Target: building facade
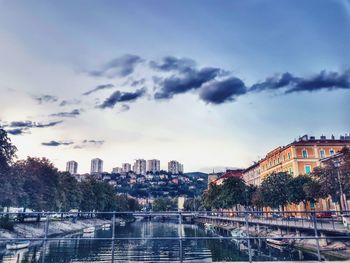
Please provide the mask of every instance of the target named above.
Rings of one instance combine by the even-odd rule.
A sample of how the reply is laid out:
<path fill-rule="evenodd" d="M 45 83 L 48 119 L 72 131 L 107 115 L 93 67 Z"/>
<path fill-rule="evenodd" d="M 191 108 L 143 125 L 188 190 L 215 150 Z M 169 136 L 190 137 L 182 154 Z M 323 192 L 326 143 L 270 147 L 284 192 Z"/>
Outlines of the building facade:
<path fill-rule="evenodd" d="M 77 174 L 78 168 L 78 164 L 77 162 L 72 160 L 73 161 L 68 161 L 66 164 L 66 171 L 70 173 L 72 175 L 73 175 Z"/>
<path fill-rule="evenodd" d="M 242 177 L 246 184 L 249 185 L 260 186 L 261 182 L 260 171 L 260 166 L 259 162 L 257 162 L 247 168 L 243 171 L 243 177 Z"/>
<path fill-rule="evenodd" d="M 112 169 L 112 173 L 117 174 L 119 174 L 123 172 L 123 168 L 120 167 L 116 167 Z"/>
<path fill-rule="evenodd" d="M 350 140 L 349 136 L 342 136 L 337 140 L 333 135 L 330 139 L 323 136 L 317 139 L 313 136 L 304 135 L 297 140 L 285 146 L 279 147 L 268 153 L 265 158 L 260 161 L 260 168 L 261 180 L 272 173 L 283 172 L 287 172 L 295 177 L 301 175 L 310 174 L 315 167 L 320 166 L 320 159 L 322 159 L 334 155 L 344 147 L 350 147 Z"/>
<path fill-rule="evenodd" d="M 131 166 L 131 164 L 129 163 L 124 163 L 123 162 L 122 167 L 123 172 L 127 172 L 125 173 L 132 171 Z"/>
<path fill-rule="evenodd" d="M 182 164 L 175 160 L 173 160 L 168 162 L 168 172 L 172 174 L 176 174 L 183 173 L 184 169 L 183 171 L 183 164 Z"/>
<path fill-rule="evenodd" d="M 90 174 L 102 173 L 103 171 L 103 161 L 101 159 L 97 158 L 91 160 L 91 167 Z"/>
<path fill-rule="evenodd" d="M 147 163 L 147 172 L 150 172 L 155 173 L 160 171 L 160 161 L 156 159 L 151 159 L 153 160 L 148 160 Z"/>
<path fill-rule="evenodd" d="M 146 173 L 146 160 L 142 159 L 138 159 L 136 160 L 135 161 L 135 162 L 133 166 L 133 170 L 135 174 L 141 175 L 145 175 Z"/>

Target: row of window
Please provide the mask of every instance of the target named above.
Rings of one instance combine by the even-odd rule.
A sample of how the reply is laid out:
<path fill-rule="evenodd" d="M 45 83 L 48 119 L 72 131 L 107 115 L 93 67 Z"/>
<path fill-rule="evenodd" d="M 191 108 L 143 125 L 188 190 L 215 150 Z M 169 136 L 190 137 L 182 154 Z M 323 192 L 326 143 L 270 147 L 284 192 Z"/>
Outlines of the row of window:
<path fill-rule="evenodd" d="M 321 149 L 319 152 L 319 154 L 321 159 L 326 157 L 326 153 L 325 150 Z M 303 149 L 302 152 L 302 157 L 304 158 L 308 158 L 308 153 L 306 149 Z M 335 151 L 332 149 L 329 150 L 329 155 L 331 156 L 335 154 Z"/>

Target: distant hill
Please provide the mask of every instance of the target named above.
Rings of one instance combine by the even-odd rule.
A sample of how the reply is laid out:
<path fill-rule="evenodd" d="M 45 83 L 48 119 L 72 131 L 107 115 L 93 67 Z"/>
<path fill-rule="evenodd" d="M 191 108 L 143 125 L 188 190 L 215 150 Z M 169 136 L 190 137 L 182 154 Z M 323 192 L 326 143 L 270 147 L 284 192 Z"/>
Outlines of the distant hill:
<path fill-rule="evenodd" d="M 199 172 L 190 172 L 186 173 L 183 173 L 189 177 L 194 178 L 196 177 L 207 178 L 208 174 L 207 173 Z"/>

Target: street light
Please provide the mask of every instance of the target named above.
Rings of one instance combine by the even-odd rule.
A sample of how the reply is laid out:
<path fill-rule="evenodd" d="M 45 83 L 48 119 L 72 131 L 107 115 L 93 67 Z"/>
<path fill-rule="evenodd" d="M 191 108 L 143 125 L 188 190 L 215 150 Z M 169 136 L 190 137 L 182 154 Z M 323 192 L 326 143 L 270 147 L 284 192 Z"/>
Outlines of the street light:
<path fill-rule="evenodd" d="M 340 175 L 340 167 L 341 163 L 340 160 L 334 160 L 333 163 L 336 168 L 337 172 L 337 178 L 339 186 L 340 194 L 340 199 L 339 197 L 340 205 L 340 209 L 341 215 L 344 209 L 347 210 L 347 207 L 346 200 L 344 200 L 343 188 L 342 185 Z M 343 210 L 343 206 L 344 204 L 344 208 Z"/>

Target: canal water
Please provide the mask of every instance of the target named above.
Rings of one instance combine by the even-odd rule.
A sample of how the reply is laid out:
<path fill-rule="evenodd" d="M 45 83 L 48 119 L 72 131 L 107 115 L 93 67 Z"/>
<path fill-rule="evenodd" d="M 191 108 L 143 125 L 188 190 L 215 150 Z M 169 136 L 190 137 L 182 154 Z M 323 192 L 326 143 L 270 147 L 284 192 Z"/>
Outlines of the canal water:
<path fill-rule="evenodd" d="M 186 240 L 182 241 L 182 254 L 179 240 L 133 240 L 131 241 L 123 240 L 114 242 L 115 252 L 114 262 L 181 262 L 181 257 L 183 262 L 214 262 L 237 261 L 247 261 L 248 257 L 247 244 L 237 242 L 230 240 Z M 45 253 L 43 244 L 37 243 L 26 249 L 11 252 L 4 250 L 0 256 L 0 262 L 7 263 L 23 263 L 50 262 L 55 263 L 82 262 L 111 262 L 111 257 L 112 245 L 111 241 L 101 240 L 93 240 L 92 237 L 111 237 L 112 231 L 108 229 L 98 229 L 92 234 L 75 234 L 70 237 L 83 237 L 89 239 L 67 240 L 57 240 L 48 242 L 46 246 Z M 116 228 L 116 237 L 177 237 L 179 232 L 179 225 L 175 223 L 165 222 L 134 222 L 123 227 L 118 225 Z M 253 259 L 261 261 L 283 260 L 287 261 L 296 260 L 316 260 L 317 256 L 309 254 L 290 248 L 286 248 L 282 249 L 271 247 L 262 242 L 255 241 L 252 245 L 253 249 Z M 195 225 L 182 225 L 180 231 L 187 237 L 200 237 L 215 236 L 215 234 L 206 232 L 205 230 Z"/>

